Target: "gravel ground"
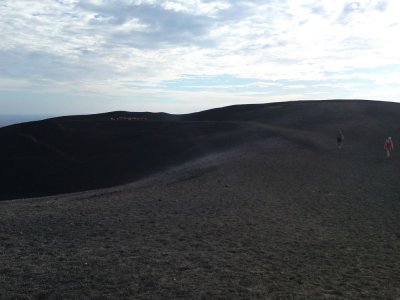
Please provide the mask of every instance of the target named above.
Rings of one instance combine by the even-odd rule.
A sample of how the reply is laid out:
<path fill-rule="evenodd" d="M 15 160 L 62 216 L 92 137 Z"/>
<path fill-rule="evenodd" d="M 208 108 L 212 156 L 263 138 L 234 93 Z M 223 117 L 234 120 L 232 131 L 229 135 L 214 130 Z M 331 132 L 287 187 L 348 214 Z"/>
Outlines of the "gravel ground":
<path fill-rule="evenodd" d="M 400 157 L 387 161 L 382 149 L 371 151 L 360 144 L 347 144 L 340 150 L 335 148 L 334 141 L 312 150 L 288 139 L 272 138 L 224 152 L 219 152 L 132 184 L 109 189 L 43 198 L 0 202 L 0 299 L 278 299 L 398 299 L 400 295 L 400 210 L 398 177 L 400 168 Z"/>
<path fill-rule="evenodd" d="M 399 183 L 400 161 L 396 142 L 400 133 L 398 104 L 356 101 L 340 102 L 296 103 L 253 106 L 237 106 L 181 116 L 167 122 L 158 120 L 146 123 L 117 123 L 97 119 L 61 119 L 1 129 L 0 135 L 10 142 L 0 150 L 0 166 L 4 167 L 2 199 L 32 193 L 45 195 L 53 191 L 71 191 L 115 184 L 134 175 L 143 178 L 134 183 L 89 191 L 38 198 L 20 199 L 0 202 L 0 299 L 400 299 L 400 187 Z M 392 160 L 385 159 L 383 143 L 388 134 L 394 138 L 396 148 Z M 156 173 L 144 178 L 141 169 L 131 170 L 129 166 L 138 166 L 139 162 L 144 171 L 149 161 Z M 342 149 L 337 148 L 335 139 L 338 128 L 344 129 L 345 141 Z M 28 162 L 24 172 L 15 168 L 20 162 Z M 60 171 L 70 161 L 79 161 L 68 170 Z M 126 158 L 131 163 L 118 173 Z M 14 170 L 15 177 L 7 177 L 7 170 Z M 111 173 L 101 173 L 105 164 Z M 21 181 L 21 191 L 17 190 L 19 177 Z M 137 139 L 143 142 L 137 151 Z M 37 187 L 29 179 L 42 183 Z M 47 166 L 40 168 L 42 160 Z M 81 181 L 90 175 L 87 182 Z"/>

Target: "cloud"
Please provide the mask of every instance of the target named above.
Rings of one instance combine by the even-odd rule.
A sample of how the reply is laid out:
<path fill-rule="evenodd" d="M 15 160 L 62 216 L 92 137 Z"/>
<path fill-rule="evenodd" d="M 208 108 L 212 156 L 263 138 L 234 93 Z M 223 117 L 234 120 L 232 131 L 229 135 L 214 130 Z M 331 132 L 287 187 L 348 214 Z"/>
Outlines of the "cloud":
<path fill-rule="evenodd" d="M 238 92 L 248 93 L 252 88 L 256 94 L 274 92 L 294 97 L 299 94 L 288 93 L 290 89 L 303 87 L 300 95 L 307 96 L 307 90 L 317 95 L 325 92 L 321 90 L 312 90 L 316 83 L 332 85 L 334 80 L 369 81 L 370 86 L 387 90 L 389 84 L 396 84 L 383 78 L 394 78 L 399 70 L 390 66 L 400 65 L 398 34 L 400 27 L 398 19 L 400 3 L 394 0 L 338 1 L 296 0 L 245 0 L 241 1 L 215 0 L 50 0 L 37 1 L 23 0 L 17 1 L 3 0 L 0 4 L 0 29 L 3 38 L 0 47 L 0 76 L 3 80 L 2 89 L 17 88 L 36 91 L 97 95 L 105 94 L 111 97 L 126 97 L 137 94 L 141 95 L 159 93 L 172 98 L 171 93 L 184 92 L 191 93 L 223 91 L 228 99 Z M 335 87 L 347 94 L 349 88 L 343 84 Z M 199 81 L 188 84 L 184 79 L 189 77 Z M 217 81 L 224 75 L 229 80 L 222 84 Z M 248 82 L 238 83 L 239 79 L 252 79 Z M 211 78 L 208 82 L 200 82 L 203 77 Z M 378 68 L 389 69 L 383 74 Z M 175 86 L 168 85 L 172 81 L 176 82 Z"/>
<path fill-rule="evenodd" d="M 165 46 L 181 44 L 186 46 L 195 45 L 205 46 L 214 44 L 208 38 L 208 32 L 213 23 L 209 16 L 201 15 L 195 15 L 183 10 L 179 10 L 171 9 L 171 1 L 163 6 L 147 3 L 133 4 L 123 3 L 117 6 L 114 2 L 94 5 L 95 4 L 82 2 L 79 5 L 86 13 L 93 14 L 93 18 L 88 22 L 95 25 L 86 31 L 95 33 L 98 29 L 106 31 L 112 28 L 112 31 L 108 31 L 105 37 L 105 43 L 113 45 L 126 45 L 131 47 L 143 49 L 165 47 Z"/>
<path fill-rule="evenodd" d="M 23 88 L 27 88 L 31 87 L 31 85 L 29 81 L 25 80 L 19 80 L 7 78 L 1 78 L 0 76 L 0 90 L 6 91 L 10 91 L 17 90 Z"/>

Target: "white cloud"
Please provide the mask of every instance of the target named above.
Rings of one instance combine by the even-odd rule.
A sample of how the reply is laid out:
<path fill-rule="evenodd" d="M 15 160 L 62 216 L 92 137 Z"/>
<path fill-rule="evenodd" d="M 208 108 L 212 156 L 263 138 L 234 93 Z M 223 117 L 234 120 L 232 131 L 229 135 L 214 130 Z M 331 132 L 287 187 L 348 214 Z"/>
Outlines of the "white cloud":
<path fill-rule="evenodd" d="M 0 90 L 4 90 L 3 91 L 7 90 L 11 91 L 24 88 L 30 88 L 31 86 L 30 82 L 28 80 L 20 79 L 0 78 Z"/>
<path fill-rule="evenodd" d="M 134 93 L 167 93 L 159 85 L 165 81 L 181 79 L 188 75 L 197 76 L 211 76 L 228 75 L 232 77 L 253 78 L 260 86 L 253 83 L 245 84 L 243 88 L 266 86 L 281 85 L 280 81 L 302 81 L 298 83 L 285 84 L 287 90 L 300 87 L 305 90 L 309 87 L 304 81 L 317 81 L 323 84 L 333 79 L 364 80 L 381 87 L 399 83 L 397 70 L 390 70 L 383 74 L 375 73 L 375 69 L 400 65 L 399 16 L 400 2 L 395 0 L 336 1 L 298 0 L 279 1 L 177 0 L 70 0 L 44 1 L 22 0 L 16 1 L 2 0 L 0 6 L 0 29 L 2 36 L 0 47 L 0 77 L 4 79 L 0 86 L 2 90 L 13 88 L 68 92 L 124 96 Z M 298 94 L 284 94 L 283 98 L 299 96 Z M 141 83 L 136 85 L 126 85 L 127 81 Z M 149 91 L 146 87 L 157 87 L 156 91 Z M 346 90 L 351 88 L 342 84 L 341 89 Z M 226 93 L 227 99 L 232 99 L 232 94 Z M 211 88 L 208 83 L 203 89 Z M 227 83 L 226 90 L 232 84 Z"/>

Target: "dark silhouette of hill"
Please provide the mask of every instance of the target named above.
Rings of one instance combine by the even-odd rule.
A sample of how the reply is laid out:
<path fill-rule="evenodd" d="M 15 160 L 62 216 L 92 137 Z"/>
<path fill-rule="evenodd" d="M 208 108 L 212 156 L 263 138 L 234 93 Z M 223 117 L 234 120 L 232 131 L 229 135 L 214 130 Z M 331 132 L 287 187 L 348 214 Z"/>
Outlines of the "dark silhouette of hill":
<path fill-rule="evenodd" d="M 1 183 L 0 200 L 73 192 L 112 186 L 133 181 L 201 156 L 256 141 L 274 137 L 293 142 L 313 151 L 332 151 L 336 131 L 340 128 L 344 129 L 346 138 L 351 140 L 352 144 L 368 149 L 371 153 L 378 150 L 385 137 L 399 132 L 400 105 L 394 103 L 367 101 L 347 100 L 343 101 L 310 101 L 232 106 L 183 115 L 174 115 L 163 113 L 110 112 L 102 114 L 62 117 L 4 127 L 0 129 L 1 150 L 0 148 Z"/>

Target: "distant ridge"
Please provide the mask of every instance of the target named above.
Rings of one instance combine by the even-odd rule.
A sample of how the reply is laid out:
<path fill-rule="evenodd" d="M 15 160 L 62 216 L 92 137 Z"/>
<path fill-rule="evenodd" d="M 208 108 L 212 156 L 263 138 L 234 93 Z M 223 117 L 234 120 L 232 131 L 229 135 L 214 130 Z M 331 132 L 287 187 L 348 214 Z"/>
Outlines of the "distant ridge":
<path fill-rule="evenodd" d="M 306 148 L 312 151 L 330 151 L 337 130 L 342 127 L 354 143 L 363 143 L 367 147 L 375 147 L 371 141 L 379 141 L 387 135 L 394 135 L 400 132 L 400 105 L 395 103 L 361 100 L 332 100 L 330 101 L 305 101 L 262 104 L 236 105 L 189 114 L 179 115 L 161 113 L 117 111 L 99 114 L 61 117 L 10 126 L 0 129 L 0 138 L 3 144 L 0 150 L 1 182 L 0 200 L 58 194 L 112 186 L 133 181 L 202 156 L 254 142 L 281 139 L 287 143 L 275 147 L 287 147 L 288 143 Z"/>
<path fill-rule="evenodd" d="M 161 112 L 157 113 L 149 112 L 139 112 L 117 111 L 108 112 L 95 114 L 84 115 L 80 115 L 64 116 L 60 117 L 52 118 L 52 120 L 67 120 L 71 121 L 96 120 L 98 121 L 103 120 L 109 120 L 112 118 L 119 118 L 117 117 L 126 118 L 147 118 L 148 120 L 157 121 L 172 120 L 176 119 L 176 115 Z"/>

